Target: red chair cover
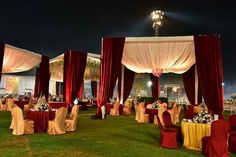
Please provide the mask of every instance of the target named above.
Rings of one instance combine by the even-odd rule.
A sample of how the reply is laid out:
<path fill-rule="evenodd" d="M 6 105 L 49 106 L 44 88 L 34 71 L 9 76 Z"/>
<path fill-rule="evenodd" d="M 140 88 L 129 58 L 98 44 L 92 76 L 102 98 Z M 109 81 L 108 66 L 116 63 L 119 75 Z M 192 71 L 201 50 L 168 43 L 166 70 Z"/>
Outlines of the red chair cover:
<path fill-rule="evenodd" d="M 193 119 L 194 115 L 194 105 L 190 105 L 189 104 L 188 109 L 189 110 L 185 111 L 185 116 L 183 116 L 187 119 Z"/>
<path fill-rule="evenodd" d="M 228 150 L 232 153 L 236 153 L 236 115 L 232 115 L 229 117 L 230 129 L 230 130 L 228 142 L 229 146 L 228 144 Z"/>
<path fill-rule="evenodd" d="M 176 148 L 178 147 L 177 138 L 177 131 L 173 130 L 164 130 L 164 129 L 161 124 L 159 117 L 157 115 L 158 126 L 160 130 L 160 147 L 169 148 Z"/>
<path fill-rule="evenodd" d="M 230 131 L 236 131 L 236 115 L 231 115 L 229 118 L 230 127 Z"/>
<path fill-rule="evenodd" d="M 156 109 L 145 109 L 145 113 L 149 115 L 149 122 L 152 123 L 154 122 L 154 119 L 155 115 L 158 115 L 158 110 Z"/>
<path fill-rule="evenodd" d="M 211 127 L 211 136 L 202 138 L 202 153 L 206 155 L 208 157 L 229 157 L 229 154 L 227 146 L 227 142 L 229 130 L 230 127 L 228 122 L 227 122 L 222 119 L 212 122 Z"/>
<path fill-rule="evenodd" d="M 164 111 L 162 115 L 163 120 L 164 124 L 164 129 L 167 130 L 172 130 L 177 132 L 177 137 L 178 141 L 182 141 L 181 127 L 178 127 L 172 124 L 171 120 L 171 116 L 169 112 L 168 111 Z"/>

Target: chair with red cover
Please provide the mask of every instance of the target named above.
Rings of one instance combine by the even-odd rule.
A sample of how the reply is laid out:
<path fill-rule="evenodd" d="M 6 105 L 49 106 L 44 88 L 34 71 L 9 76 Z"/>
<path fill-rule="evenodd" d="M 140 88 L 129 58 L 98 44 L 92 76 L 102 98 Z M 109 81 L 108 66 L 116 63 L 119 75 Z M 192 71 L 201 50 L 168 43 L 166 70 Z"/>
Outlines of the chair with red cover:
<path fill-rule="evenodd" d="M 157 117 L 158 125 L 158 126 L 160 130 L 160 147 L 167 148 L 176 148 L 178 147 L 177 138 L 177 131 L 175 130 L 167 130 L 162 127 L 160 120 L 158 116 L 155 117 Z"/>
<path fill-rule="evenodd" d="M 188 105 L 188 110 L 186 111 L 185 112 L 184 118 L 189 119 L 193 119 L 194 115 L 194 105 Z"/>
<path fill-rule="evenodd" d="M 229 117 L 230 129 L 228 142 L 229 146 L 228 144 L 228 150 L 232 153 L 236 153 L 236 115 L 232 115 Z"/>
<path fill-rule="evenodd" d="M 164 111 L 162 115 L 163 120 L 164 124 L 163 126 L 165 130 L 169 130 L 176 131 L 177 133 L 177 137 L 178 141 L 182 142 L 181 127 L 178 127 L 174 125 L 173 124 L 171 120 L 171 116 L 169 112 L 168 111 Z"/>
<path fill-rule="evenodd" d="M 211 136 L 206 136 L 202 138 L 202 153 L 206 155 L 208 157 L 229 157 L 229 154 L 227 146 L 228 135 L 230 127 L 229 122 L 225 121 L 222 119 L 212 122 L 211 127 Z"/>

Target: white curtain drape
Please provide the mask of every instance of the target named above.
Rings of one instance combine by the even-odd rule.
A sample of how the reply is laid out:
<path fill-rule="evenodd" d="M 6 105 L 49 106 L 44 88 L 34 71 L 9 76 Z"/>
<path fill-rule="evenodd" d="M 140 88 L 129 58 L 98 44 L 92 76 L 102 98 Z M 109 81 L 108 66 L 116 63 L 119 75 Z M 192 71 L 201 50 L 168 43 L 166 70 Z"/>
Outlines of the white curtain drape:
<path fill-rule="evenodd" d="M 184 37 L 156 37 L 130 38 L 126 38 L 123 54 L 122 60 L 122 64 L 126 66 L 129 69 L 137 73 L 151 73 L 154 71 L 162 70 L 162 73 L 167 73 L 171 72 L 179 74 L 186 72 L 195 62 L 195 56 L 193 36 L 186 36 Z"/>
<path fill-rule="evenodd" d="M 33 52 L 18 48 L 15 47 L 7 44 L 5 44 L 4 55 L 3 62 L 2 73 L 13 73 L 26 71 L 31 69 L 35 67 L 40 64 L 41 60 L 41 55 L 34 53 Z"/>

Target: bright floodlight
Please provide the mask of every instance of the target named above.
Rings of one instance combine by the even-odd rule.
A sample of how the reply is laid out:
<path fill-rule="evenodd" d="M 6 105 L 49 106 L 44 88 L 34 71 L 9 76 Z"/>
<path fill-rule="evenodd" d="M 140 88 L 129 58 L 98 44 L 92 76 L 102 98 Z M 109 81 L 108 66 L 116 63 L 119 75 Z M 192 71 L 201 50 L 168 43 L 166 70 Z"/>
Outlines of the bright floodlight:
<path fill-rule="evenodd" d="M 157 11 L 153 11 L 151 14 L 153 22 L 153 27 L 155 30 L 155 36 L 158 36 L 159 34 L 159 27 L 161 26 L 162 22 L 161 21 L 163 18 L 164 12 L 163 12 L 160 10 L 155 10 Z"/>

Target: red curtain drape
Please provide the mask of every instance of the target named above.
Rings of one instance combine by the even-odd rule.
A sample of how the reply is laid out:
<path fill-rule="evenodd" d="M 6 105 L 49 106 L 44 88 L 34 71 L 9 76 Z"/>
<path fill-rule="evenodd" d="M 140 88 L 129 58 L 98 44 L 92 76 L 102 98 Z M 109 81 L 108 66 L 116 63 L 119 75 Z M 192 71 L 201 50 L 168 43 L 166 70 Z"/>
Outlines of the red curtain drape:
<path fill-rule="evenodd" d="M 80 88 L 78 95 L 79 98 L 83 96 L 84 88 L 84 80 L 83 80 L 81 85 Z"/>
<path fill-rule="evenodd" d="M 194 105 L 198 105 L 196 104 L 195 103 L 195 65 L 193 65 L 188 71 L 182 74 L 183 82 L 185 90 L 185 92 L 190 103 L 190 104 Z M 202 98 L 200 82 L 198 82 L 198 103 L 199 105 L 202 101 Z"/>
<path fill-rule="evenodd" d="M 87 57 L 87 53 L 70 50 L 70 51 L 65 53 L 64 56 L 64 79 L 63 77 L 64 85 L 64 101 L 71 104 L 78 95 L 82 84 L 86 65 Z"/>
<path fill-rule="evenodd" d="M 189 70 L 182 74 L 183 82 L 186 95 L 191 105 L 195 105 L 195 65 L 193 65 Z"/>
<path fill-rule="evenodd" d="M 38 97 L 40 94 L 39 88 L 40 84 L 40 68 L 36 68 L 36 73 L 35 80 L 34 93 L 34 97 Z"/>
<path fill-rule="evenodd" d="M 130 70 L 125 67 L 124 68 L 124 78 L 123 93 L 123 100 L 125 101 L 128 97 L 129 96 L 132 89 L 133 84 L 135 75 L 135 72 L 134 72 Z M 120 100 L 121 97 L 121 83 L 122 79 L 121 78 L 121 73 L 118 78 L 118 96 Z"/>
<path fill-rule="evenodd" d="M 198 79 L 201 85 L 201 91 L 204 99 L 209 111 L 213 113 L 214 114 L 218 114 L 222 117 L 223 105 L 223 89 L 222 85 L 223 77 L 222 63 L 221 50 L 220 39 L 219 35 L 203 35 L 199 36 L 194 36 L 195 50 Z"/>
<path fill-rule="evenodd" d="M 0 44 L 0 81 L 1 83 L 2 69 L 3 64 L 4 54 L 5 44 L 1 43 Z"/>
<path fill-rule="evenodd" d="M 151 89 L 152 93 L 152 97 L 156 99 L 159 99 L 160 95 L 160 78 L 156 76 L 155 76 L 152 74 L 150 74 L 150 79 L 152 83 Z"/>
<path fill-rule="evenodd" d="M 92 80 L 91 83 L 91 93 L 94 98 L 98 97 L 97 96 L 97 81 L 96 80 Z"/>
<path fill-rule="evenodd" d="M 45 56 L 42 56 L 41 62 L 39 68 L 36 69 L 36 73 L 35 86 L 34 97 L 39 97 L 41 94 L 45 96 L 47 101 L 49 90 L 49 82 L 50 78 L 49 65 L 49 57 Z"/>
<path fill-rule="evenodd" d="M 99 90 L 98 97 L 98 104 L 97 112 L 96 114 L 98 118 L 101 118 L 101 108 L 107 101 L 112 96 L 115 84 L 117 79 L 120 74 L 121 68 L 121 61 L 123 53 L 123 50 L 125 39 L 124 37 L 118 37 L 116 38 L 103 38 L 102 51 L 103 49 L 102 54 L 100 72 Z"/>

